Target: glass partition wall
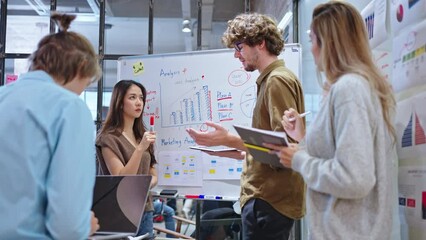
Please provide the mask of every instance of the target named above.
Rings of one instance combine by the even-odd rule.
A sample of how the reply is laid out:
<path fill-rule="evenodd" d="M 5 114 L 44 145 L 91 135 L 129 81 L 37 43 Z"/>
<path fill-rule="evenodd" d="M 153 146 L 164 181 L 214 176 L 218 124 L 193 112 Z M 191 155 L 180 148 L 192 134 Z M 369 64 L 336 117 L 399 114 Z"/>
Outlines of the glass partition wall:
<path fill-rule="evenodd" d="M 97 127 L 101 124 L 107 110 L 112 89 L 117 80 L 117 67 L 116 60 L 122 56 L 184 52 L 205 49 L 214 49 L 223 48 L 220 38 L 226 27 L 226 22 L 239 13 L 244 12 L 248 3 L 244 0 L 89 0 L 1 0 L 0 5 L 0 85 L 4 85 L 17 79 L 20 74 L 26 72 L 28 68 L 27 58 L 35 49 L 38 42 L 44 35 L 57 31 L 49 21 L 50 12 L 55 11 L 76 14 L 77 18 L 71 25 L 70 31 L 79 32 L 88 38 L 98 52 L 103 71 L 103 76 L 101 81 L 88 87 L 81 97 L 89 107 Z"/>

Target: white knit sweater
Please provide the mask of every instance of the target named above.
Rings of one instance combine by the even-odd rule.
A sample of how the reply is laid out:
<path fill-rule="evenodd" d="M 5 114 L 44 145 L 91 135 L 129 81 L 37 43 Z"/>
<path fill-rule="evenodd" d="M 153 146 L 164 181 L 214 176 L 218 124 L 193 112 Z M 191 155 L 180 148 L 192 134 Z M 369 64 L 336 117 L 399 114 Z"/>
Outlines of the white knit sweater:
<path fill-rule="evenodd" d="M 356 240 L 377 239 L 391 240 L 393 210 L 395 199 L 394 164 L 396 160 L 396 154 L 395 147 L 383 119 L 380 103 L 377 96 L 370 87 L 367 81 L 358 75 L 348 74 L 343 76 L 333 85 L 324 100 L 318 114 L 308 130 L 304 141 L 301 145 L 302 150 L 296 153 L 293 158 L 292 168 L 302 174 L 307 185 L 307 215 L 309 230 L 309 239 L 352 239 Z"/>

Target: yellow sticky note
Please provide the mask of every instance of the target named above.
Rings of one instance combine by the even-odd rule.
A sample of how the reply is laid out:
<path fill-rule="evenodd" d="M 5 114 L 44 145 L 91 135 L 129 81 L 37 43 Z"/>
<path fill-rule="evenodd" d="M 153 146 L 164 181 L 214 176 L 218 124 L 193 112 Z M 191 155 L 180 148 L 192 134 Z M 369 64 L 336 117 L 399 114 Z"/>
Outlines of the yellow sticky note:
<path fill-rule="evenodd" d="M 142 74 L 144 71 L 144 64 L 140 61 L 141 62 L 137 62 L 133 64 L 133 74 L 136 75 Z"/>
<path fill-rule="evenodd" d="M 209 172 L 209 174 L 215 174 L 216 173 L 215 169 L 210 169 Z"/>

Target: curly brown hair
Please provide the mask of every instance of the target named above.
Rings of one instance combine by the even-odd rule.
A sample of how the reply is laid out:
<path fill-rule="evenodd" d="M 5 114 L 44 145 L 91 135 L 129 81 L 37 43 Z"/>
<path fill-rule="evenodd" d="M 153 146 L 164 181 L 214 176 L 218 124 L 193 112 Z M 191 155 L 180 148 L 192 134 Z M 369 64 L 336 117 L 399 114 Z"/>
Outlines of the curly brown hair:
<path fill-rule="evenodd" d="M 229 48 L 233 48 L 237 42 L 243 42 L 250 46 L 254 46 L 260 44 L 264 39 L 265 41 L 266 47 L 269 52 L 277 56 L 280 54 L 284 47 L 284 41 L 282 35 L 282 30 L 278 28 L 276 22 L 272 18 L 265 15 L 260 14 L 256 13 L 244 13 L 236 16 L 233 20 L 229 20 L 227 29 L 224 33 L 222 37 L 222 43 Z"/>

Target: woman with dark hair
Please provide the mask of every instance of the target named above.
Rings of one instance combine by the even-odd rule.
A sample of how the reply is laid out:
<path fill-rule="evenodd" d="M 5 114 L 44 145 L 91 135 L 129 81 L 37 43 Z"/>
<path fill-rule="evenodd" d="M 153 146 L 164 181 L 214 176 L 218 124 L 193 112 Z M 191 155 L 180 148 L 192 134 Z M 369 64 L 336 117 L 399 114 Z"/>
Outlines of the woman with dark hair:
<path fill-rule="evenodd" d="M 0 128 L 0 193 L 0 239 L 85 239 L 99 228 L 96 218 L 90 213 L 95 179 L 94 142 L 93 134 L 95 130 L 91 114 L 87 106 L 78 96 L 91 83 L 99 79 L 101 72 L 96 54 L 90 42 L 83 36 L 75 32 L 69 32 L 68 29 L 75 16 L 55 13 L 51 17 L 59 26 L 60 32 L 43 37 L 29 60 L 30 66 L 29 72 L 20 76 L 19 80 L 0 88 L 0 109 L 2 113 Z"/>
<path fill-rule="evenodd" d="M 120 80 L 114 87 L 108 113 L 105 121 L 97 137 L 96 144 L 97 160 L 99 173 L 105 175 L 118 175 L 147 174 L 152 175 L 151 188 L 157 184 L 158 179 L 155 167 L 156 161 L 154 156 L 153 145 L 156 139 L 156 134 L 147 130 L 142 120 L 143 112 L 146 100 L 146 90 L 142 84 L 132 80 Z M 138 235 L 144 234 L 149 232 L 151 237 L 153 233 L 153 205 L 152 196 L 149 195 Z"/>

